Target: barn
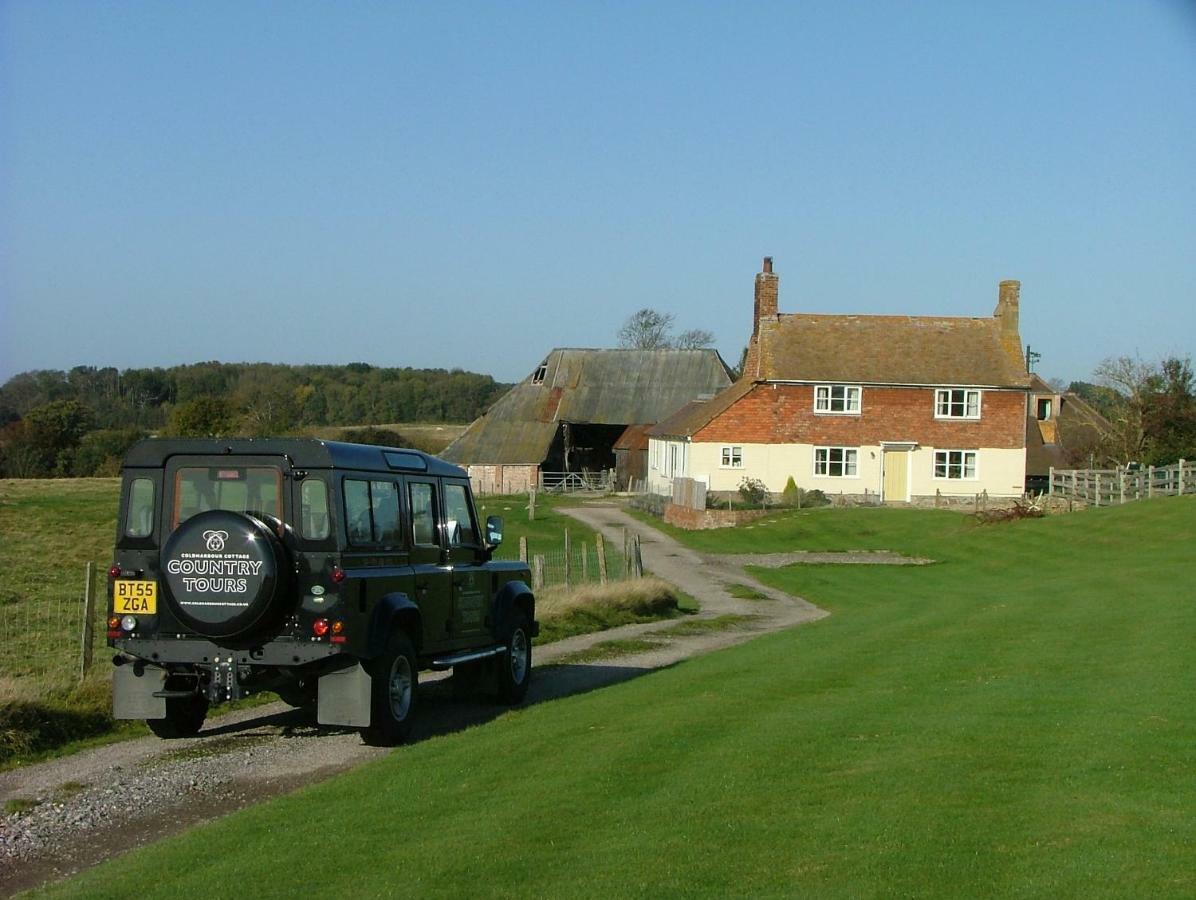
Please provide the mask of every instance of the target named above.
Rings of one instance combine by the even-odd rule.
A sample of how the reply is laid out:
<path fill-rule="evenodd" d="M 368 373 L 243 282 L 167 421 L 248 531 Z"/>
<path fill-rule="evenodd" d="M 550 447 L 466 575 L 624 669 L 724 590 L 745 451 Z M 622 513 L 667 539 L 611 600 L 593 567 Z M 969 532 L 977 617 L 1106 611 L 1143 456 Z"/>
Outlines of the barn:
<path fill-rule="evenodd" d="M 634 435 L 661 420 L 696 398 L 711 396 L 731 385 L 731 374 L 717 351 L 706 349 L 674 349 L 652 350 L 554 348 L 537 367 L 441 453 L 442 457 L 467 468 L 478 493 L 515 493 L 609 473 L 616 468 L 616 446 L 621 452 L 642 452 Z M 628 461 L 618 487 L 623 488 L 636 469 L 633 461 Z"/>

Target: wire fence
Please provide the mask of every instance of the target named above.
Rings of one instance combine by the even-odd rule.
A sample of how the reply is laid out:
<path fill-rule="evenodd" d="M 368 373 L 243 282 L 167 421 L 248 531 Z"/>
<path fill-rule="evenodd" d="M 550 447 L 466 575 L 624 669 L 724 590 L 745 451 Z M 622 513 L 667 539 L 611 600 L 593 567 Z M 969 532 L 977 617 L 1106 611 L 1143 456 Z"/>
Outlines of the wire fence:
<path fill-rule="evenodd" d="M 637 539 L 627 534 L 621 547 L 614 545 L 598 536 L 591 542 L 569 542 L 541 548 L 521 538 L 518 547 L 504 545 L 495 556 L 500 559 L 527 561 L 532 573 L 532 590 L 555 587 L 577 587 L 589 584 L 602 584 L 640 577 L 643 573 L 642 560 Z"/>
<path fill-rule="evenodd" d="M 42 697 L 74 686 L 93 667 L 97 654 L 102 655 L 101 649 L 95 647 L 93 636 L 105 634 L 106 602 L 96 600 L 102 585 L 99 565 L 94 564 L 78 573 L 78 590 L 53 591 L 35 601 L 15 595 L 7 595 L 0 610 L 0 699 Z M 90 617 L 90 629 L 83 627 Z"/>

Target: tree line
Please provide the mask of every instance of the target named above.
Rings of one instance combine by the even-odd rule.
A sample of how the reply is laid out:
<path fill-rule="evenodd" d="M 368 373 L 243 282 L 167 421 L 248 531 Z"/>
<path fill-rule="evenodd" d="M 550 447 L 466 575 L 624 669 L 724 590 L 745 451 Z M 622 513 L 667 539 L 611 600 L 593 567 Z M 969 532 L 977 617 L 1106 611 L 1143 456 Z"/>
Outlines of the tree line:
<path fill-rule="evenodd" d="M 343 365 L 301 365 L 220 363 L 215 361 L 164 368 L 124 369 L 78 366 L 68 371 L 42 370 L 20 373 L 0 387 L 0 475 L 7 477 L 52 477 L 114 474 L 125 451 L 137 440 L 149 434 L 176 436 L 259 436 L 292 434 L 309 427 L 408 422 L 468 422 L 478 417 L 511 387 L 486 375 L 458 370 L 375 367 L 362 362 Z"/>
<path fill-rule="evenodd" d="M 1148 362 L 1136 357 L 1123 356 L 1104 360 L 1094 371 L 1095 382 L 1072 381 L 1068 389 L 1093 406 L 1111 425 L 1092 447 L 1076 448 L 1074 464 L 1104 466 L 1136 463 L 1143 465 L 1170 465 L 1181 459 L 1196 460 L 1196 383 L 1189 358 L 1167 357 L 1158 362 Z"/>

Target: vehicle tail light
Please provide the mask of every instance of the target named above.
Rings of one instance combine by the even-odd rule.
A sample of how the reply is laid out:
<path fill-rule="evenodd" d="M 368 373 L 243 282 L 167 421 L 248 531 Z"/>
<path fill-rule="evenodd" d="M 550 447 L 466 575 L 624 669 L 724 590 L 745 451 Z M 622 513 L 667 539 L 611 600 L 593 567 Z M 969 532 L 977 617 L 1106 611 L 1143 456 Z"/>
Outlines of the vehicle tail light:
<path fill-rule="evenodd" d="M 331 631 L 333 635 L 339 635 L 343 633 L 344 629 L 344 625 L 343 621 L 338 620 L 333 622 L 331 627 Z"/>
<path fill-rule="evenodd" d="M 109 630 L 115 630 L 120 628 L 121 618 L 117 616 L 111 616 L 108 620 L 108 626 Z"/>
<path fill-rule="evenodd" d="M 334 583 L 339 584 L 343 582 L 347 576 L 345 572 L 339 567 L 333 567 L 331 574 L 331 578 Z"/>
<path fill-rule="evenodd" d="M 118 578 L 121 574 L 121 568 L 119 565 L 113 564 L 108 571 L 109 578 L 113 579 Z"/>
<path fill-rule="evenodd" d="M 138 624 L 135 616 L 127 615 L 120 619 L 120 627 L 127 632 L 131 632 L 135 630 Z"/>
<path fill-rule="evenodd" d="M 329 621 L 324 618 L 319 618 L 312 623 L 312 628 L 313 634 L 317 637 L 325 637 L 328 633 L 330 628 Z"/>

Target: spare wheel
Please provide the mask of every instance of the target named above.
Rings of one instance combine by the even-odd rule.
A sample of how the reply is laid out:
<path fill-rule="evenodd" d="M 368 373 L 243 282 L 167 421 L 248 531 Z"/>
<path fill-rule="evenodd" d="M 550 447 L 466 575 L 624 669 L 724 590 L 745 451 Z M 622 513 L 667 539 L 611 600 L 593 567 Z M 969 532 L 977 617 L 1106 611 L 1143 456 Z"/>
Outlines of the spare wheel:
<path fill-rule="evenodd" d="M 196 515 L 182 523 L 169 538 L 161 554 L 161 570 L 168 589 L 168 602 L 179 620 L 199 634 L 212 638 L 230 638 L 247 634 L 270 618 L 284 598 L 283 582 L 287 575 L 285 550 L 269 525 L 254 515 L 221 510 L 211 510 Z"/>

